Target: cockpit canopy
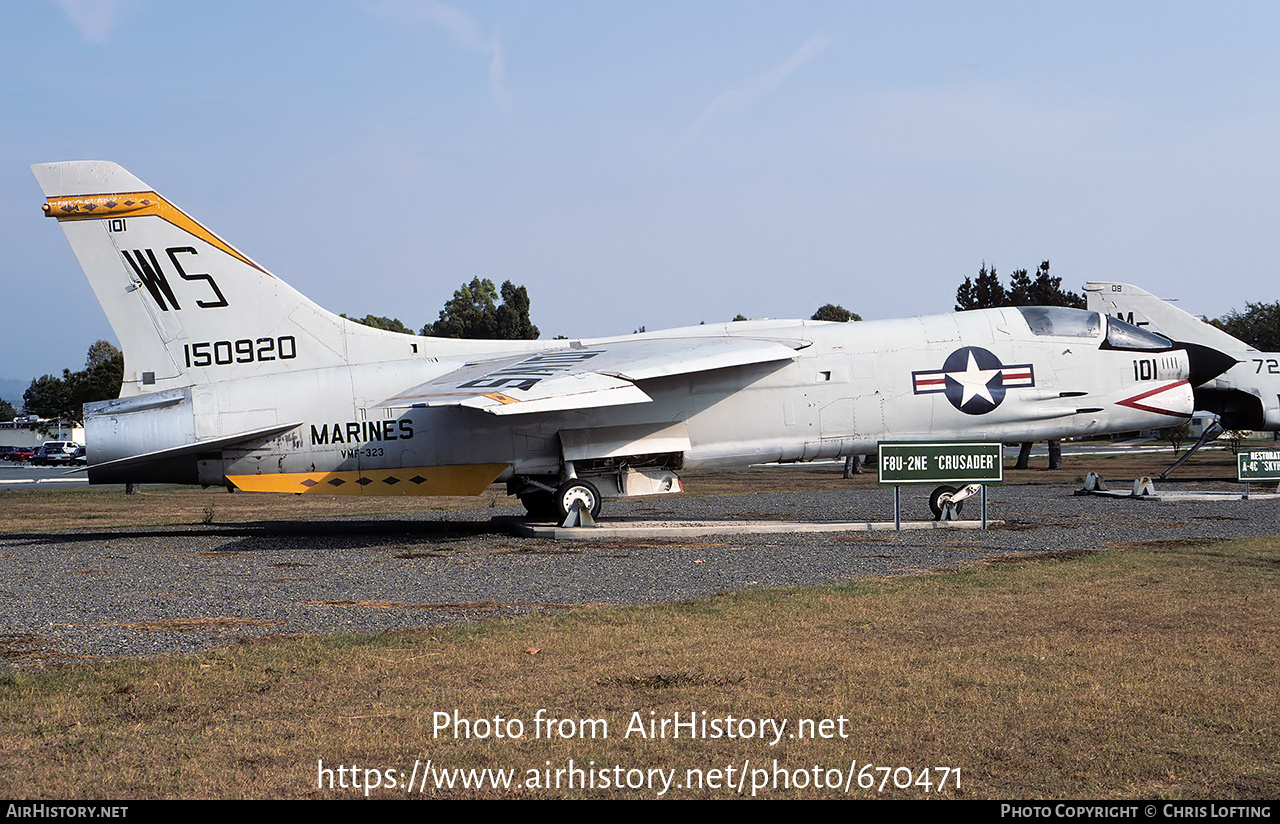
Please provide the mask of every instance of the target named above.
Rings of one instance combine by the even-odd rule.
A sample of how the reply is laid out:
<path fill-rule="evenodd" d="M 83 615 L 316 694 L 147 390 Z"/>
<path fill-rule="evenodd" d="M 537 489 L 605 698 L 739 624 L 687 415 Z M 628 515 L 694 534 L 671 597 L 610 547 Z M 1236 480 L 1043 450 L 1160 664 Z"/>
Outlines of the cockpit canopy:
<path fill-rule="evenodd" d="M 1034 335 L 1085 338 L 1097 338 L 1103 329 L 1102 316 L 1097 312 L 1064 307 L 1018 307 Z M 1121 350 L 1144 351 L 1166 351 L 1175 348 L 1173 342 L 1162 336 L 1112 317 L 1106 317 L 1106 335 L 1102 348 Z"/>
<path fill-rule="evenodd" d="M 1079 337 L 1096 338 L 1101 330 L 1101 321 L 1099 313 L 1063 307 L 1041 306 L 1018 307 L 1034 334 L 1048 336 Z"/>
<path fill-rule="evenodd" d="M 1163 351 L 1175 348 L 1175 344 L 1169 339 L 1156 333 L 1138 327 L 1114 317 L 1107 316 L 1108 329 L 1105 346 L 1113 349 L 1143 351 Z"/>

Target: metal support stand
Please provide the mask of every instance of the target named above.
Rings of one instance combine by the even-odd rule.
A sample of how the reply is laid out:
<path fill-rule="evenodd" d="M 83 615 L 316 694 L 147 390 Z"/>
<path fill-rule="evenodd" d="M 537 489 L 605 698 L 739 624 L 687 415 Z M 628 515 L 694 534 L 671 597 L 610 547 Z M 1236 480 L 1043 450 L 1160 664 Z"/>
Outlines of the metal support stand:
<path fill-rule="evenodd" d="M 981 530 L 985 532 L 988 528 L 986 490 L 986 484 L 971 484 L 956 492 L 954 496 L 942 502 L 942 513 L 939 520 L 948 521 L 960 520 L 959 513 L 959 505 L 963 500 L 976 494 L 980 496 L 980 510 Z M 894 527 L 895 531 L 901 531 L 901 485 L 894 485 L 893 490 Z"/>
<path fill-rule="evenodd" d="M 594 527 L 597 525 L 592 516 L 589 508 L 584 508 L 580 502 L 575 501 L 572 506 L 571 510 L 560 524 L 561 527 Z"/>
<path fill-rule="evenodd" d="M 981 528 L 984 532 L 987 528 L 986 517 L 986 485 L 973 483 L 949 495 L 943 495 L 940 500 L 942 506 L 941 521 L 960 521 L 960 506 L 964 500 L 976 494 L 980 496 Z"/>

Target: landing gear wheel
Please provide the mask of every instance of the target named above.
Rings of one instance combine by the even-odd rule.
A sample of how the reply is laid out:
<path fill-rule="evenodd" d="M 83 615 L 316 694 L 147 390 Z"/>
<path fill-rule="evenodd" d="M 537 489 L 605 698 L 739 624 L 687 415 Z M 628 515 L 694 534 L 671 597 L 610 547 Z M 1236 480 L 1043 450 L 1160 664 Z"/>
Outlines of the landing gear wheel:
<path fill-rule="evenodd" d="M 551 520 L 556 517 L 557 511 L 554 493 L 542 490 L 537 490 L 520 496 L 520 500 L 530 518 L 541 520 Z"/>
<path fill-rule="evenodd" d="M 601 509 L 602 499 L 596 487 L 588 481 L 577 479 L 570 479 L 563 482 L 558 488 L 554 497 L 555 506 L 562 519 L 569 514 L 575 503 L 579 503 L 583 510 L 589 511 L 593 518 L 597 516 Z"/>
<path fill-rule="evenodd" d="M 934 489 L 929 498 L 929 506 L 935 520 L 940 520 L 942 515 L 943 507 L 941 499 L 944 495 L 953 495 L 959 490 L 955 487 L 947 485 L 943 485 Z M 957 514 L 963 509 L 963 501 L 955 505 Z"/>

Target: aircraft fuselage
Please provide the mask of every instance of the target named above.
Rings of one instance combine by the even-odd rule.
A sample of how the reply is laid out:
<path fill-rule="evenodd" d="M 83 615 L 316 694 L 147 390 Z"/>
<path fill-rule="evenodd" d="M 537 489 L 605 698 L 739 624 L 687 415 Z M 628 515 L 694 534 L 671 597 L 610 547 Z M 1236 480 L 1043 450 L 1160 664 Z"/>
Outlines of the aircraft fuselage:
<path fill-rule="evenodd" d="M 1187 358 L 1180 350 L 1150 352 L 1102 349 L 1103 329 L 1086 336 L 1035 335 L 1016 308 L 905 319 L 837 324 L 817 322 L 750 322 L 647 333 L 642 337 L 670 343 L 678 353 L 680 342 L 715 335 L 807 341 L 792 359 L 640 380 L 651 402 L 500 417 L 470 408 L 379 406 L 399 389 L 451 372 L 468 360 L 427 358 L 312 369 L 208 383 L 185 390 L 171 406 L 129 412 L 131 398 L 89 406 L 86 426 L 95 465 L 239 432 L 295 423 L 287 432 L 223 448 L 215 455 L 192 454 L 146 466 L 89 468 L 94 482 L 134 481 L 221 484 L 228 478 L 271 475 L 273 490 L 313 480 L 303 491 L 409 494 L 441 486 L 414 484 L 405 468 L 486 466 L 498 469 L 483 483 L 470 475 L 443 485 L 461 492 L 507 476 L 558 476 L 577 442 L 608 442 L 597 454 L 579 450 L 579 461 L 594 459 L 636 464 L 665 455 L 667 469 L 680 469 L 808 460 L 872 453 L 882 439 L 945 439 L 1029 440 L 1074 437 L 1176 422 L 1185 414 Z M 602 351 L 634 337 L 561 343 L 542 352 Z M 1157 389 L 1148 401 L 1122 403 Z M 961 361 L 948 369 L 947 360 L 958 352 Z M 307 352 L 300 349 L 295 362 L 305 365 Z M 155 426 L 161 415 L 172 419 L 166 427 Z"/>

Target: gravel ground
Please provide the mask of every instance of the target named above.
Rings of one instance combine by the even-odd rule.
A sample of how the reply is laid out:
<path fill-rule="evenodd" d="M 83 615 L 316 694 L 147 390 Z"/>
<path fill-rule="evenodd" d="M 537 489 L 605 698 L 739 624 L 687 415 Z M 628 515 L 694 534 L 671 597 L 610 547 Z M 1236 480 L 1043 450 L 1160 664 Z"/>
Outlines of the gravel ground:
<path fill-rule="evenodd" d="M 747 587 L 828 584 L 861 576 L 901 574 L 970 564 L 992 555 L 1101 548 L 1113 542 L 1280 534 L 1280 501 L 1185 503 L 1076 497 L 1061 486 L 1006 486 L 989 490 L 989 517 L 1006 520 L 1008 526 L 986 532 L 952 531 L 738 535 L 692 539 L 568 542 L 510 537 L 489 524 L 489 516 L 518 514 L 514 509 L 477 510 L 426 517 L 304 522 L 0 536 L 0 668 L 62 661 L 190 652 L 249 636 L 284 633 L 380 632 L 560 609 L 580 604 L 671 602 Z M 777 493 L 609 502 L 605 515 L 651 519 L 739 519 L 892 520 L 892 492 L 881 489 L 847 492 Z M 904 508 L 923 509 L 923 492 L 904 492 Z"/>

